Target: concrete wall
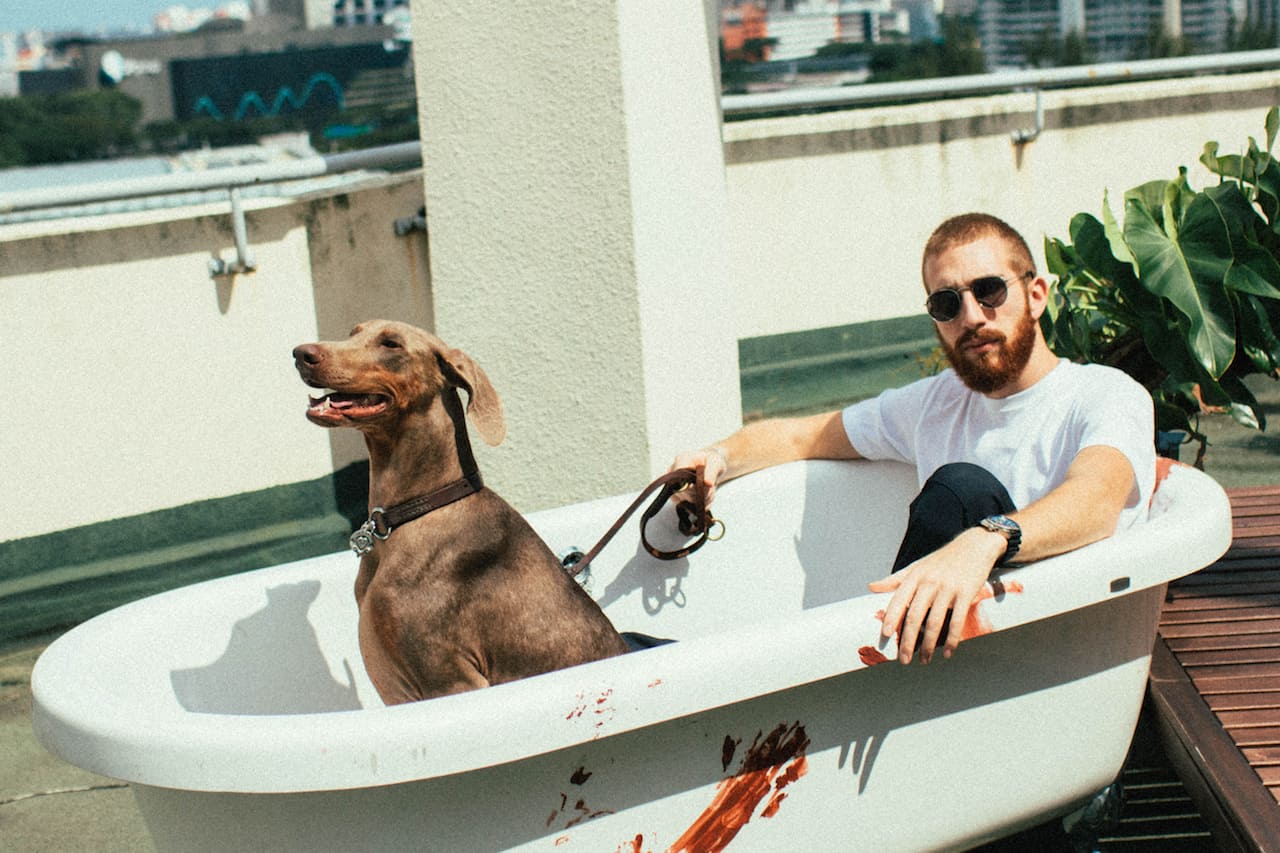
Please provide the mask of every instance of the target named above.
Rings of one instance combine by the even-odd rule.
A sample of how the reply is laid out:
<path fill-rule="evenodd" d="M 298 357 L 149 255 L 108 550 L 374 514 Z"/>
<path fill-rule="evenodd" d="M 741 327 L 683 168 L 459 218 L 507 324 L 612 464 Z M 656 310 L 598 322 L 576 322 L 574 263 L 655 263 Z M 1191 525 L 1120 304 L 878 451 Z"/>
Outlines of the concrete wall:
<path fill-rule="evenodd" d="M 1205 141 L 1218 140 L 1223 153 L 1243 151 L 1250 136 L 1263 140 L 1265 111 L 1280 101 L 1280 71 L 1045 92 L 1045 131 L 1032 142 L 1016 146 L 1008 134 L 1034 124 L 1034 97 L 1030 93 L 730 123 L 724 129 L 728 169 L 730 269 L 737 311 L 734 318 L 737 337 L 744 338 L 899 317 L 924 311 L 918 261 L 927 236 L 943 218 L 974 209 L 996 214 L 1020 229 L 1041 261 L 1044 235 L 1068 239 L 1069 220 L 1077 212 L 1101 213 L 1104 192 L 1109 191 L 1119 213 L 1123 191 L 1149 180 L 1175 178 L 1180 165 L 1188 166 L 1192 185 L 1202 188 L 1210 178 L 1197 161 Z"/>
<path fill-rule="evenodd" d="M 0 491 L 0 542 L 319 477 L 362 456 L 362 444 L 312 426 L 303 418 L 308 393 L 292 367 L 291 349 L 300 342 L 345 336 L 351 325 L 372 315 L 390 315 L 429 325 L 431 317 L 423 234 L 395 237 L 393 220 L 416 213 L 423 200 L 419 173 L 343 193 L 329 193 L 294 202 L 248 202 L 248 238 L 259 268 L 250 274 L 210 278 L 209 257 L 234 255 L 230 218 L 224 206 L 0 227 L 0 353 L 10 414 L 0 435 L 0 458 L 8 487 Z"/>
<path fill-rule="evenodd" d="M 736 346 L 732 323 L 702 321 L 701 306 L 727 303 L 723 152 L 705 9 L 686 0 L 588 0 L 572 3 L 466 1 L 414 5 L 415 53 L 428 202 L 427 215 L 438 335 L 471 353 L 486 370 L 505 403 L 508 441 L 498 449 L 479 448 L 486 479 L 524 510 L 638 488 L 667 467 L 677 451 L 733 429 L 738 421 Z"/>

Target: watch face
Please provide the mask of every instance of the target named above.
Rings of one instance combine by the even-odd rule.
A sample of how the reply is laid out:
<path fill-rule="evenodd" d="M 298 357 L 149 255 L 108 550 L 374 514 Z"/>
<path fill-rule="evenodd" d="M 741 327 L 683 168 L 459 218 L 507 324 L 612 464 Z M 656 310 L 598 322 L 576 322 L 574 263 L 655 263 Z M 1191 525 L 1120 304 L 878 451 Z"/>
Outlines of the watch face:
<path fill-rule="evenodd" d="M 1008 536 L 1020 531 L 1020 527 L 1016 522 L 1004 515 L 994 515 L 983 520 L 982 525 L 995 532 L 1000 532 Z"/>

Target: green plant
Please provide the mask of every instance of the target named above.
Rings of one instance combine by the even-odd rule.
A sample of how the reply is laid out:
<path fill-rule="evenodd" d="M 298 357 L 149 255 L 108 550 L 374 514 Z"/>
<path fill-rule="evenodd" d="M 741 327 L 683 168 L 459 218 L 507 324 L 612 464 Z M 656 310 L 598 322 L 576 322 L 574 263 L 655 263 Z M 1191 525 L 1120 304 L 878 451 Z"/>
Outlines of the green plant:
<path fill-rule="evenodd" d="M 1206 408 L 1223 408 L 1245 427 L 1265 429 L 1263 413 L 1243 378 L 1257 373 L 1275 378 L 1280 364 L 1280 163 L 1270 153 L 1280 127 L 1280 113 L 1273 107 L 1265 118 L 1266 146 L 1261 149 L 1251 137 L 1244 155 L 1219 155 L 1217 142 L 1206 143 L 1200 160 L 1220 182 L 1199 192 L 1189 185 L 1185 166 L 1174 180 L 1145 183 L 1124 193 L 1123 222 L 1116 220 L 1105 193 L 1101 221 L 1087 213 L 1076 214 L 1069 225 L 1071 243 L 1045 238 L 1047 269 L 1060 280 L 1040 321 L 1051 348 L 1062 357 L 1117 366 L 1142 383 L 1154 396 L 1158 430 L 1186 432 L 1201 442 L 1196 464 L 1202 461 L 1207 439 L 1191 423 Z"/>

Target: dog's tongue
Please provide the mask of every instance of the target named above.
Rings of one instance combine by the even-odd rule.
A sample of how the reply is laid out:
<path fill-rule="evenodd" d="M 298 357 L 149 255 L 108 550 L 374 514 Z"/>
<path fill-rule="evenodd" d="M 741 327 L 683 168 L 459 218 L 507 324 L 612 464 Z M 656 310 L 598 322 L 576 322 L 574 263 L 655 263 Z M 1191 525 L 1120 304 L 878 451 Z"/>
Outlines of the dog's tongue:
<path fill-rule="evenodd" d="M 378 398 L 374 395 L 363 395 L 340 393 L 336 392 L 328 395 L 328 401 L 331 406 L 338 409 L 343 409 L 369 407 L 374 405 L 378 402 Z"/>
<path fill-rule="evenodd" d="M 323 412 L 331 409 L 342 411 L 375 407 L 382 399 L 376 395 L 368 395 L 334 392 L 322 397 L 310 399 L 310 409 L 315 412 Z"/>

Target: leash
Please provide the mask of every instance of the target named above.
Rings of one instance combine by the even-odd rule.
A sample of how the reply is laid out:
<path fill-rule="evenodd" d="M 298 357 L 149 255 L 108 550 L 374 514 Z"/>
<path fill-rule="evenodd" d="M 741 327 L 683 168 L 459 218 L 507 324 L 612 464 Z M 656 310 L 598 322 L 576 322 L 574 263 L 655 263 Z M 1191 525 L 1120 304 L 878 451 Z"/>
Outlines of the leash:
<path fill-rule="evenodd" d="M 724 535 L 724 523 L 713 516 L 707 507 L 705 494 L 694 468 L 681 468 L 662 475 L 647 486 L 593 548 L 584 555 L 577 548 L 565 555 L 561 562 L 566 572 L 575 577 L 588 571 L 589 564 L 603 549 L 650 494 L 660 491 L 640 519 L 640 539 L 645 550 L 659 560 L 675 560 L 691 554 L 708 541 L 716 541 Z M 349 536 L 349 546 L 356 555 L 362 557 L 372 551 L 378 541 L 385 541 L 395 528 L 480 491 L 484 486 L 471 446 L 465 422 L 465 413 L 455 391 L 443 399 L 454 424 L 456 449 L 464 472 L 463 477 L 424 495 L 412 498 L 388 508 L 371 507 L 368 519 Z M 693 488 L 693 499 L 676 503 L 678 527 L 686 537 L 696 537 L 693 541 L 679 549 L 664 551 L 652 545 L 646 535 L 647 524 L 675 494 L 688 488 Z M 717 535 L 711 535 L 718 525 Z"/>
<path fill-rule="evenodd" d="M 587 572 L 590 563 L 619 531 L 650 494 L 657 490 L 658 495 L 642 515 L 640 521 L 640 536 L 642 545 L 649 554 L 660 560 L 673 560 L 688 556 L 708 541 L 717 541 L 724 536 L 724 522 L 715 518 L 707 507 L 704 491 L 693 468 L 681 468 L 663 474 L 645 488 L 597 543 L 585 554 L 575 549 L 562 558 L 562 566 L 572 577 Z M 667 551 L 659 549 L 650 543 L 646 535 L 646 525 L 663 507 L 674 494 L 692 487 L 693 499 L 676 503 L 678 528 L 687 537 L 697 537 L 694 541 L 678 549 Z M 718 532 L 712 537 L 712 532 L 718 525 Z"/>

